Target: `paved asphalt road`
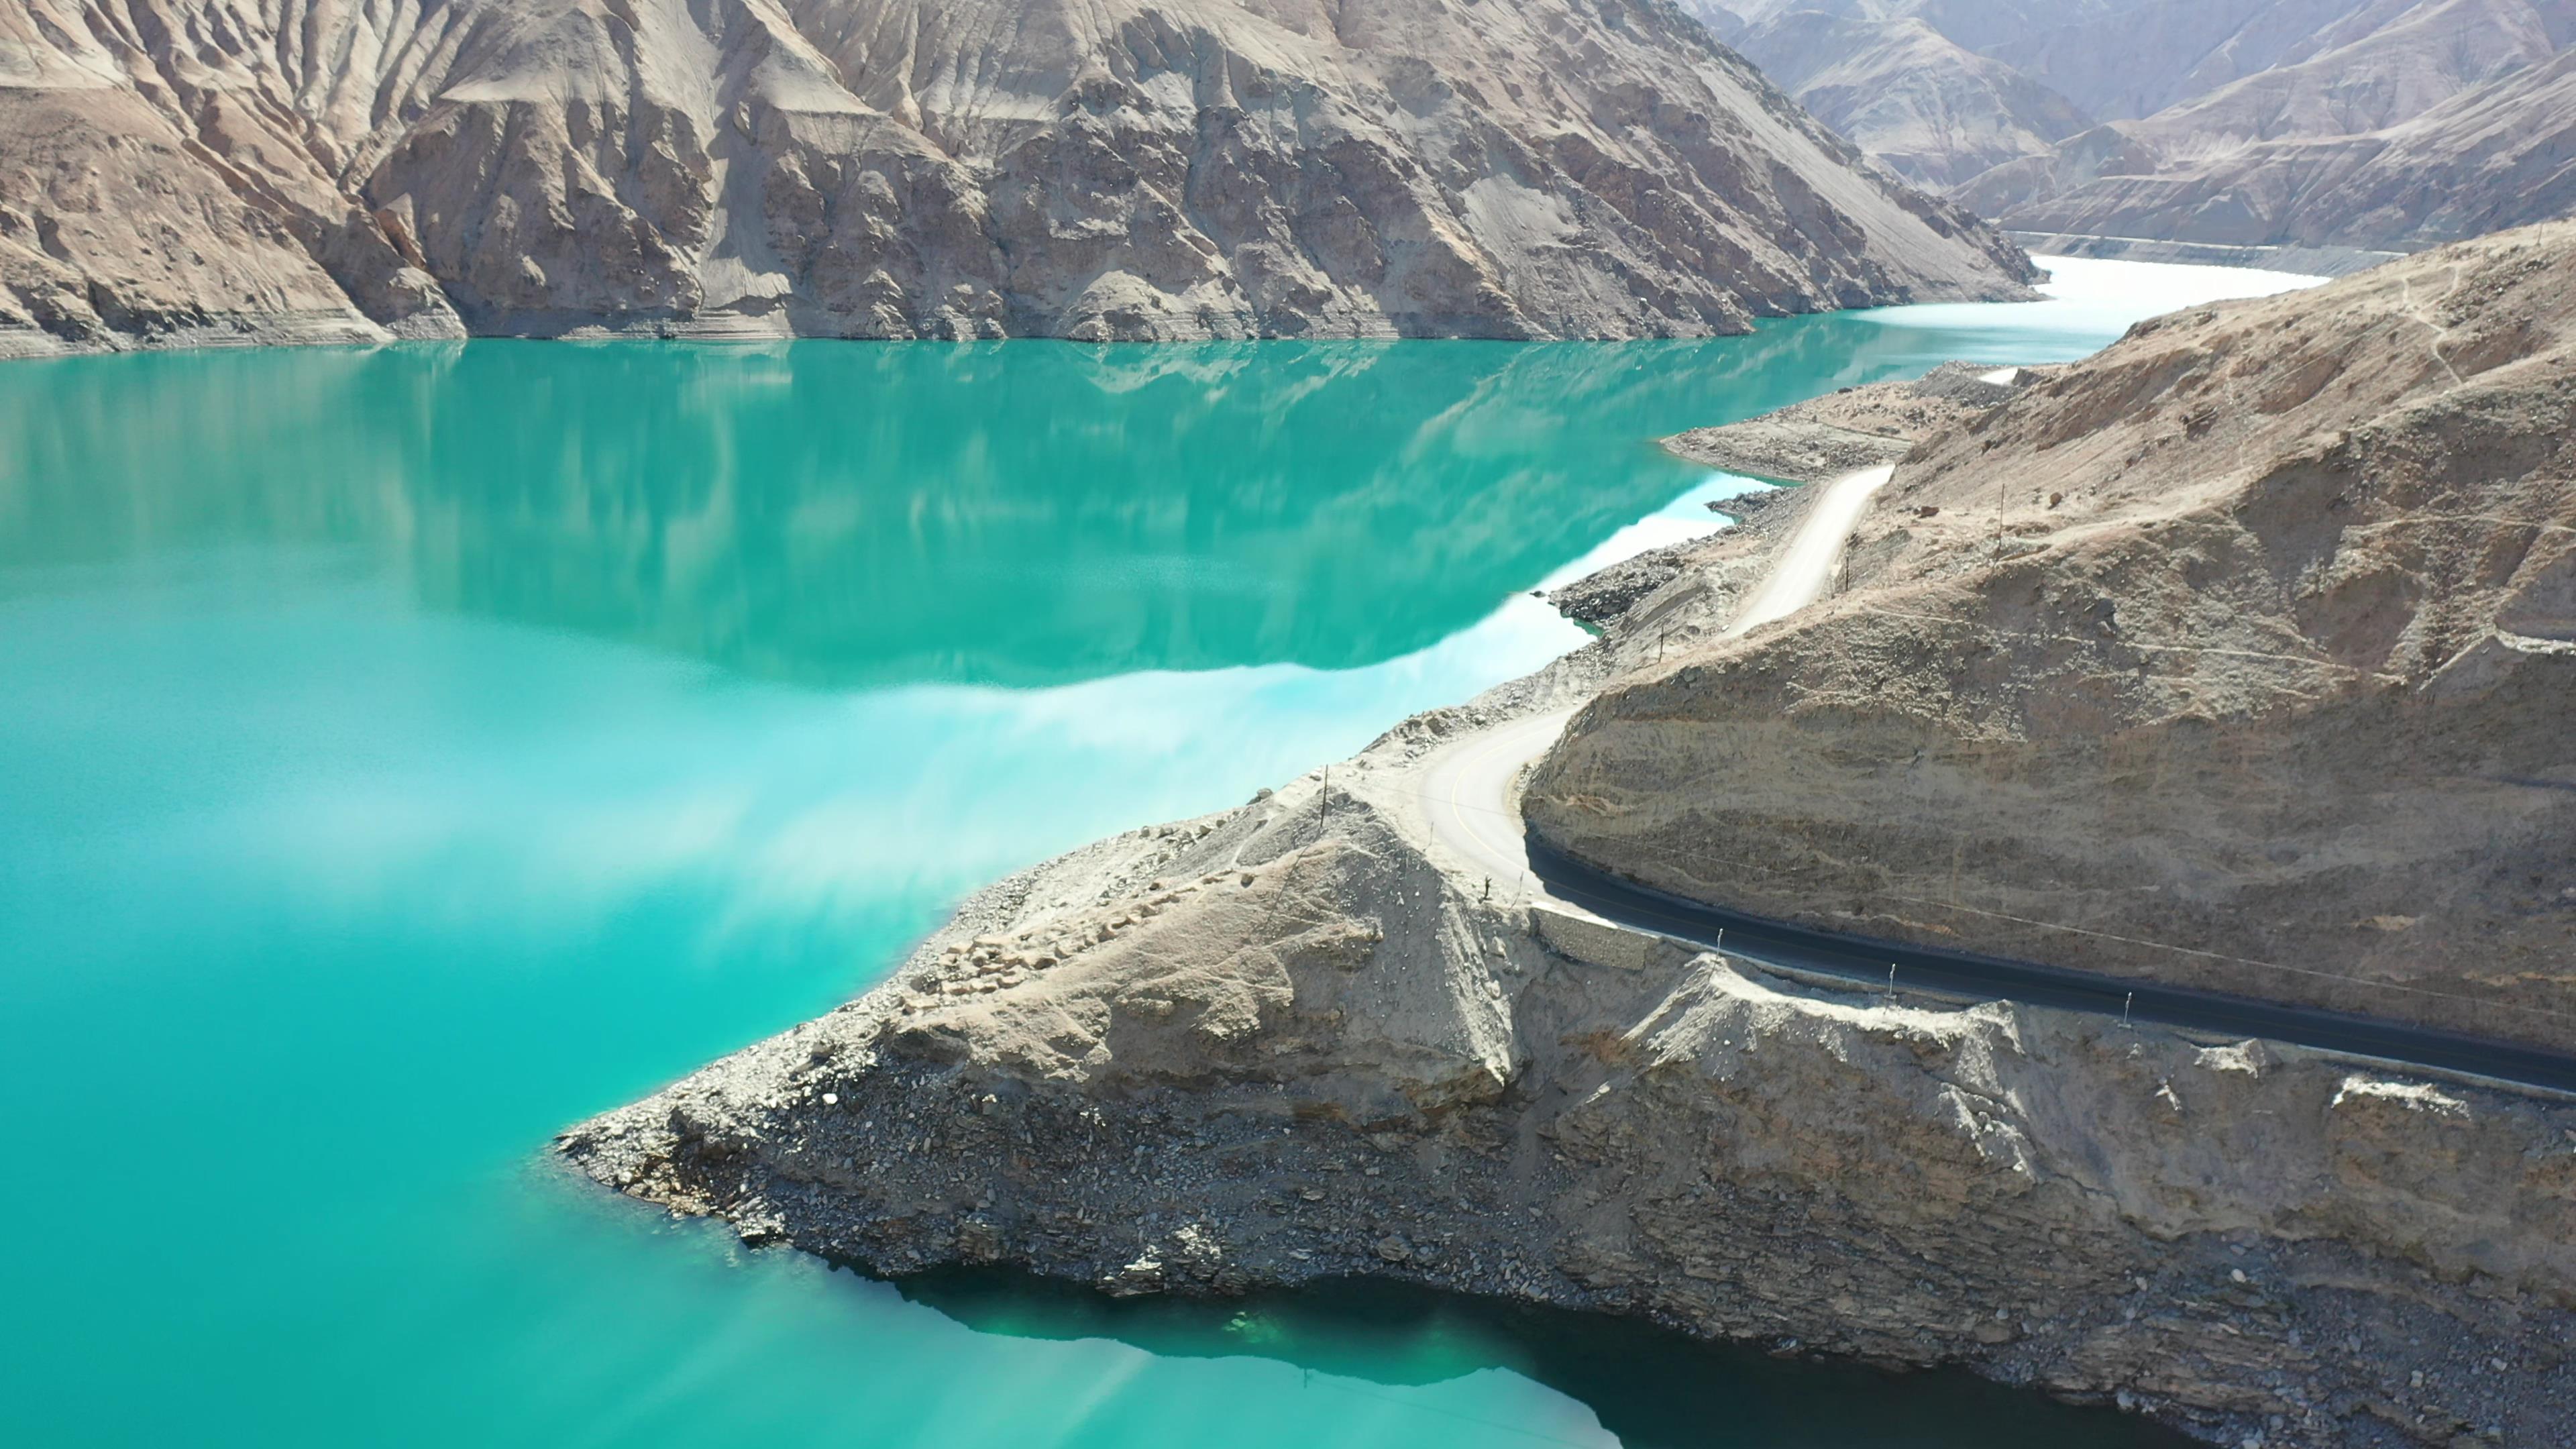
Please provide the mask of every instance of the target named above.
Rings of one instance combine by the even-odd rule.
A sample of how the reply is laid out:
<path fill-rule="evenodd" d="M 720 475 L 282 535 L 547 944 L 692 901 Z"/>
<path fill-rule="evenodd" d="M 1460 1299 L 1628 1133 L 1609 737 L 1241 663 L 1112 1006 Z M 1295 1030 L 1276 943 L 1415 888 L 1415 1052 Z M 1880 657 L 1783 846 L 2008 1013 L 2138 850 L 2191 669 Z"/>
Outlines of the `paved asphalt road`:
<path fill-rule="evenodd" d="M 2026 962 L 1807 929 L 1675 898 L 1606 874 L 1532 839 L 1528 846 L 1530 869 L 1549 895 L 1621 924 L 1713 946 L 1722 932 L 1725 952 L 1762 963 L 1834 974 L 1873 984 L 1887 982 L 1893 965 L 1898 986 L 2067 1008 L 2237 1037 L 2255 1037 L 2576 1092 L 2576 1056 L 2377 1019 L 2105 976 Z"/>

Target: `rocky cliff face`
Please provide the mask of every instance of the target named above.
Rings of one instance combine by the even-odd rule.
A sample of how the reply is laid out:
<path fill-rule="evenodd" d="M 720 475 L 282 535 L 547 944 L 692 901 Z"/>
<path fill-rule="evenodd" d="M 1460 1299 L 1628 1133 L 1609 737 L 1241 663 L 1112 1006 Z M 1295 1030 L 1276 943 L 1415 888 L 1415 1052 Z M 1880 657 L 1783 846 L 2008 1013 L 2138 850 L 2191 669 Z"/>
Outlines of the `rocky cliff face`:
<path fill-rule="evenodd" d="M 2576 705 L 2576 225 L 2557 223 L 2409 258 L 2310 292 L 2212 307 L 2142 324 L 2112 348 L 1915 447 L 1858 531 L 1842 593 L 1784 624 L 1676 654 L 1581 713 L 1530 786 L 1531 825 L 1570 852 L 1666 889 L 1766 914 L 2571 1047 L 2576 1039 L 2576 759 L 2565 730 Z"/>
<path fill-rule="evenodd" d="M 1750 317 L 1912 298 L 2021 296 L 2029 263 L 1981 223 L 1888 180 L 1676 12 L 1650 0 L 1595 9 L 1551 0 L 1372 0 L 1340 6 L 1133 0 L 1102 6 L 866 0 L 720 0 L 712 5 L 523 0 L 245 6 L 225 0 L 0 0 L 0 352 L 162 341 L 484 333 L 1159 338 L 1313 335 L 1643 336 L 1742 331 Z"/>

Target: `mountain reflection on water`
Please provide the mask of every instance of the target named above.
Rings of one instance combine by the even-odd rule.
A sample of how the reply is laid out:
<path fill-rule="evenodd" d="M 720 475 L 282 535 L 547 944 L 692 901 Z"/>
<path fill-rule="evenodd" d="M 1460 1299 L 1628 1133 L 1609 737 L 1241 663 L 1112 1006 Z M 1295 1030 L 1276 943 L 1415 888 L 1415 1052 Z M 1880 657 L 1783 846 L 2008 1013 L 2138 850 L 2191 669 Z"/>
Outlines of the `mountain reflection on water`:
<path fill-rule="evenodd" d="M 1839 316 L 1789 320 L 1742 339 L 1636 344 L 1214 344 L 1186 347 L 791 343 L 760 346 L 513 343 L 75 359 L 21 367 L 0 397 L 0 430 L 21 441 L 0 464 L 0 566 L 92 562 L 231 546 L 328 545 L 367 551 L 426 606 L 647 645 L 764 678 L 840 687 L 931 680 L 1030 686 L 1123 672 L 1285 662 L 1344 669 L 1404 655 L 1447 636 L 1687 486 L 1698 471 L 1653 447 L 1652 437 L 1766 410 L 1831 385 L 1917 369 L 1942 352 L 1943 334 Z"/>

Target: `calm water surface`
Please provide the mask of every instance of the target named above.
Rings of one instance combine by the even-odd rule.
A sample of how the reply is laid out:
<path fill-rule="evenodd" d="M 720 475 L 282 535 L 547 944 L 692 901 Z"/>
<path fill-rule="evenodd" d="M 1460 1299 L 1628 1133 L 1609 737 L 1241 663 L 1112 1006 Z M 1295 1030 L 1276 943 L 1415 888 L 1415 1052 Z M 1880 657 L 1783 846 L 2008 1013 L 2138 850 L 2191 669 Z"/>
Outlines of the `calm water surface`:
<path fill-rule="evenodd" d="M 976 884 L 1101 833 L 1220 806 L 1356 748 L 1395 720 L 1530 669 L 1581 638 L 1521 592 L 1575 563 L 1707 525 L 1697 500 L 1731 486 L 1658 454 L 1649 438 L 1961 356 L 2013 363 L 2076 357 L 2146 313 L 2247 288 L 2247 273 L 2074 265 L 2065 301 L 1807 318 L 1715 343 L 1186 347 L 522 344 L 81 359 L 0 366 L 0 1089 L 10 1103 L 0 1442 L 29 1445 L 829 1445 L 872 1446 L 2020 1445 L 2146 1442 L 2122 1423 L 1947 1375 L 1900 1379 L 1702 1350 L 1638 1330 L 1359 1287 L 1224 1307 L 1120 1307 L 1006 1278 L 876 1284 L 580 1190 L 542 1164 L 550 1133 L 863 988 Z"/>

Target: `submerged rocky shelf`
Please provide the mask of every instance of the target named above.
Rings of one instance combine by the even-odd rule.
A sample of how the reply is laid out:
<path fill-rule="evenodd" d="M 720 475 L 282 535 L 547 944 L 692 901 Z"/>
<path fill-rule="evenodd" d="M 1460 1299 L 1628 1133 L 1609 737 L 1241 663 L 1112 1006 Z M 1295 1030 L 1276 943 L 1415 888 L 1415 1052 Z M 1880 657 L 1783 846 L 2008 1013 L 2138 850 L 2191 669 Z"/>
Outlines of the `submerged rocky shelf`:
<path fill-rule="evenodd" d="M 1395 728 L 1355 759 L 1224 812 L 1101 840 L 982 891 L 881 987 L 563 1136 L 560 1150 L 605 1185 L 776 1242 L 895 1275 L 950 1262 L 1010 1264 L 1117 1293 L 1226 1293 L 1361 1274 L 1665 1321 L 1705 1335 L 1894 1366 L 1953 1364 L 2074 1399 L 2120 1404 L 2218 1441 L 2310 1446 L 2550 1442 L 2576 1411 L 2576 1107 L 2552 1097 L 2267 1043 L 2213 1041 L 2086 1014 L 1874 992 L 1755 966 L 1593 920 L 1461 855 L 1434 817 L 1465 808 L 1433 778 L 1503 724 L 1582 709 L 1531 787 L 1532 819 L 1568 849 L 1617 860 L 1632 821 L 1669 822 L 1746 792 L 1874 793 L 1881 819 L 1911 808 L 1857 740 L 1767 777 L 1690 753 L 1764 731 L 1827 744 L 1860 697 L 1802 712 L 1796 682 L 1834 677 L 1815 652 L 1936 586 L 2048 601 L 2059 576 L 2086 578 L 2125 630 L 2145 628 L 2130 592 L 2152 561 L 2190 572 L 2215 564 L 2202 525 L 2124 523 L 2120 500 L 2153 499 L 2309 539 L 2298 581 L 2339 583 L 2317 529 L 2444 540 L 2469 510 L 2523 530 L 2461 590 L 2419 553 L 2365 554 L 2419 581 L 2427 623 L 2388 638 L 2448 642 L 2446 707 L 2480 709 L 2475 737 L 2505 752 L 2560 731 L 2576 692 L 2556 584 L 2569 558 L 2563 280 L 2576 226 L 2460 247 L 2298 298 L 2200 308 L 1925 437 L 1863 525 L 1844 593 L 1741 637 L 1722 626 L 1785 528 L 1767 521 L 1681 551 L 1676 575 L 1605 619 L 1603 638 L 1525 680 Z M 2489 992 L 2479 940 L 2563 964 L 2512 896 L 2493 922 L 2455 916 L 2389 981 L 2422 986 L 2446 972 Z M 2014 707 L 2036 737 L 2098 731 L 2097 693 L 2035 675 Z M 1942 656 L 1897 640 L 1859 657 L 1888 667 L 1866 698 L 1904 702 Z M 2555 794 L 2507 815 L 2517 852 L 2564 846 L 2566 816 Z M 1988 477 L 2065 534 L 1960 519 Z M 1651 800 L 1641 753 L 1604 757 L 1657 721 L 1681 734 Z M 1711 899 L 1778 889 L 1766 873 L 1699 871 L 1673 884 Z M 2261 717 L 2276 734 L 2353 733 L 2348 715 L 2295 709 Z M 2255 445 L 2323 424 L 2337 430 L 2274 465 Z M 1874 928 L 1894 918 L 1856 883 L 1831 888 Z M 1964 707 L 1992 697 L 1975 674 L 1934 681 Z M 2363 752 L 2301 754 L 2328 785 Z M 2350 417 L 2299 412 L 2316 398 L 2353 399 Z M 2132 550 L 2124 570 L 2097 567 L 2103 539 Z M 1736 848 L 1781 850 L 1755 821 Z M 2241 461 L 2204 475 L 2202 445 Z"/>

